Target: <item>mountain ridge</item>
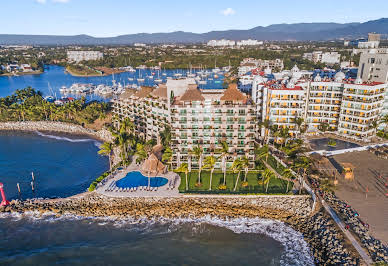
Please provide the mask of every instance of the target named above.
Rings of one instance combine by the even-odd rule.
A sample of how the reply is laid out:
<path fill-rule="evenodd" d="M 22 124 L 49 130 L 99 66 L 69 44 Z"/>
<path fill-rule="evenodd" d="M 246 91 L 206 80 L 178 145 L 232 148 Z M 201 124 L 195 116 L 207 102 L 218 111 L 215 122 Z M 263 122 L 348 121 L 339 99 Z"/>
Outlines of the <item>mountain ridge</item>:
<path fill-rule="evenodd" d="M 39 35 L 17 34 L 0 34 L 0 45 L 19 45 L 23 44 L 28 45 L 129 45 L 137 42 L 150 44 L 171 43 L 203 43 L 213 39 L 231 39 L 235 40 L 248 39 L 254 39 L 270 41 L 323 41 L 343 39 L 350 39 L 366 37 L 368 32 L 376 32 L 388 37 L 388 18 L 380 18 L 382 19 L 368 21 L 363 23 L 358 22 L 346 23 L 337 23 L 331 22 L 313 23 L 273 24 L 265 27 L 259 26 L 250 29 L 242 30 L 235 29 L 219 31 L 212 31 L 204 33 L 195 33 L 182 31 L 153 33 L 141 33 L 120 35 L 115 37 L 94 37 L 86 34 L 72 35 Z"/>

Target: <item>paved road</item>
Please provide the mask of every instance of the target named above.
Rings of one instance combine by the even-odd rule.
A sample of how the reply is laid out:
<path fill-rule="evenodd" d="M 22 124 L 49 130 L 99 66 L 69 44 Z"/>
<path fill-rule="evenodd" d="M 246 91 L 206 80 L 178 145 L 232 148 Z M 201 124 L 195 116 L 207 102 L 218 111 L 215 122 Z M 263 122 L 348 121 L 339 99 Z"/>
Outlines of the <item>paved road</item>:
<path fill-rule="evenodd" d="M 336 213 L 324 200 L 320 198 L 323 206 L 333 219 L 342 231 L 352 244 L 367 265 L 372 265 L 373 263 L 372 259 L 370 257 L 360 245 L 351 233 L 347 230 L 346 230 L 344 225 L 340 218 L 338 217 Z"/>

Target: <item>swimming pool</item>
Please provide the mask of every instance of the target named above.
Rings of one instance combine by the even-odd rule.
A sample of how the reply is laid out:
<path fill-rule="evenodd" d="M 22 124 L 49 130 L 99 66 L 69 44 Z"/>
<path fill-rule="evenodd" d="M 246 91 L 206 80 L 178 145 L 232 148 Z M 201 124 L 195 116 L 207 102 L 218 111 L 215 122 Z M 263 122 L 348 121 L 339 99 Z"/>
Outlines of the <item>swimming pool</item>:
<path fill-rule="evenodd" d="M 133 171 L 135 172 L 130 172 L 124 177 L 116 182 L 116 186 L 120 188 L 133 188 L 141 186 L 148 186 L 148 177 L 144 176 L 141 172 L 137 171 Z M 162 177 L 151 177 L 150 180 L 150 186 L 153 187 L 159 187 L 164 185 L 167 184 L 168 180 L 166 178 Z"/>

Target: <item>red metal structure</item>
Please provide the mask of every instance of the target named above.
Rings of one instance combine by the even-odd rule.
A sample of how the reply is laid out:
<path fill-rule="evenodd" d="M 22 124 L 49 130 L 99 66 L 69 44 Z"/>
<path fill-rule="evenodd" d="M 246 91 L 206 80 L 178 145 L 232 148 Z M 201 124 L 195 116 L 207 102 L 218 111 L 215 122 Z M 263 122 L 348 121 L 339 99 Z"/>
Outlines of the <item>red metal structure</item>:
<path fill-rule="evenodd" d="M 3 187 L 3 183 L 0 183 L 0 191 L 2 198 L 2 202 L 1 200 L 0 206 L 5 206 L 9 205 L 9 201 L 7 201 L 4 191 Z"/>

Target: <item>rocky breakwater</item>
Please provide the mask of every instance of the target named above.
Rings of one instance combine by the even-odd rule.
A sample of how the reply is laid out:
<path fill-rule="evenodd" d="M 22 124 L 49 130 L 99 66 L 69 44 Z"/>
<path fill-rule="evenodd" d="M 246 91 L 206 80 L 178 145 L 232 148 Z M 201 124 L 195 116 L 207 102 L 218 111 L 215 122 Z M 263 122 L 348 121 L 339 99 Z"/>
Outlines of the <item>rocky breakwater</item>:
<path fill-rule="evenodd" d="M 265 218 L 277 220 L 284 222 L 303 234 L 305 239 L 310 245 L 311 254 L 313 254 L 317 264 L 334 265 L 358 265 L 357 255 L 347 244 L 332 221 L 322 212 L 311 214 L 311 204 L 309 196 L 296 196 L 292 197 L 282 196 L 242 197 L 204 197 L 196 196 L 165 198 L 111 198 L 95 193 L 88 193 L 81 196 L 57 200 L 44 200 L 12 201 L 11 205 L 4 207 L 0 207 L 0 212 L 15 212 L 22 213 L 30 211 L 45 213 L 55 213 L 56 215 L 69 214 L 88 217 L 109 217 L 117 219 L 133 218 L 138 219 L 160 219 L 165 218 L 169 219 L 215 217 L 219 219 L 248 218 Z"/>
<path fill-rule="evenodd" d="M 0 130 L 19 131 L 42 131 L 57 132 L 73 134 L 78 135 L 88 135 L 94 138 L 99 139 L 103 141 L 109 141 L 111 142 L 113 138 L 111 134 L 108 130 L 102 129 L 98 131 L 94 131 L 83 127 L 79 125 L 61 122 L 47 121 L 23 121 L 19 122 L 0 122 Z"/>

